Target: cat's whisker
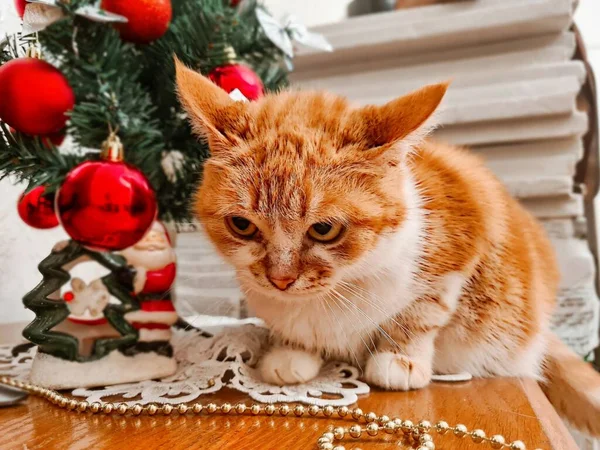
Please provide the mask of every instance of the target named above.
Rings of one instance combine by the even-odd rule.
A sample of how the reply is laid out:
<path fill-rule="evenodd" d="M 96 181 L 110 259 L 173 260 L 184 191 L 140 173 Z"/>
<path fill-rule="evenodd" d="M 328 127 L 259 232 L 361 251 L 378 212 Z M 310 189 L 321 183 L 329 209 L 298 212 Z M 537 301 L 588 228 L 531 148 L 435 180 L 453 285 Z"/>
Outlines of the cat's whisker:
<path fill-rule="evenodd" d="M 335 301 L 334 297 L 332 297 L 330 292 L 326 292 L 327 298 L 325 298 L 325 302 L 326 306 L 330 309 L 332 315 L 338 326 L 344 335 L 346 342 L 351 343 L 347 333 L 345 328 L 337 317 L 331 306 L 327 300 L 331 299 Z M 360 361 L 354 350 L 350 344 L 348 347 L 357 365 L 361 372 L 364 372 L 360 364 Z"/>
<path fill-rule="evenodd" d="M 382 369 L 379 364 L 378 360 L 373 352 L 376 351 L 376 345 L 372 337 L 372 333 L 368 333 L 368 336 L 371 343 L 372 347 L 368 345 L 362 336 L 362 333 L 359 332 L 359 336 L 365 347 L 375 362 L 379 370 L 382 371 Z M 342 301 L 342 303 L 350 313 L 354 313 L 353 314 L 361 324 L 361 329 L 364 329 L 364 323 L 360 316 L 356 311 L 352 310 L 343 302 L 348 300 L 344 299 L 339 292 L 333 290 L 333 293 L 337 295 Z"/>
<path fill-rule="evenodd" d="M 383 305 L 375 303 L 375 300 L 378 300 L 383 303 L 383 299 L 379 298 L 373 293 L 357 285 L 351 284 L 342 280 L 339 283 L 343 286 L 356 296 L 367 304 L 383 314 L 390 314 L 384 310 Z M 413 333 L 403 324 L 397 321 L 395 318 L 390 316 L 385 321 L 390 321 L 399 327 L 410 338 L 414 337 L 414 333 Z M 370 296 L 372 299 L 368 298 L 356 291 L 356 289 L 361 289 L 365 294 Z"/>
<path fill-rule="evenodd" d="M 349 305 L 353 307 L 368 319 L 377 330 L 385 337 L 387 341 L 401 353 L 404 354 L 404 352 L 399 344 L 374 320 L 363 310 L 349 300 L 342 296 L 342 297 Z M 340 295 L 340 293 L 336 291 L 337 294 Z"/>

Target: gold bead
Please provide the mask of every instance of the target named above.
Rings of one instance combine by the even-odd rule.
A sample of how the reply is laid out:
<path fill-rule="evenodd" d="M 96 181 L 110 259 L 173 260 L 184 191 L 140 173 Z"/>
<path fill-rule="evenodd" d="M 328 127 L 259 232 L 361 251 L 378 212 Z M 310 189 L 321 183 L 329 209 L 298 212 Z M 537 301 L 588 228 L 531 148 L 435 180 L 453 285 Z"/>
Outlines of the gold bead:
<path fill-rule="evenodd" d="M 449 424 L 447 422 L 443 421 L 440 421 L 436 423 L 435 428 L 438 433 L 444 435 L 442 434 L 446 434 L 450 428 Z"/>
<path fill-rule="evenodd" d="M 78 403 L 77 407 L 78 411 L 82 412 L 86 411 L 89 405 L 86 401 L 82 401 Z"/>
<path fill-rule="evenodd" d="M 116 410 L 118 414 L 122 415 L 126 414 L 128 410 L 128 406 L 126 404 L 122 403 L 117 406 Z"/>
<path fill-rule="evenodd" d="M 399 418 L 394 418 L 392 422 L 393 422 L 397 429 L 402 427 L 402 420 Z"/>
<path fill-rule="evenodd" d="M 333 450 L 346 450 L 344 446 L 340 445 L 335 447 L 334 446 Z"/>
<path fill-rule="evenodd" d="M 493 449 L 500 449 L 504 447 L 505 443 L 505 438 L 501 435 L 495 435 L 490 438 L 490 444 Z"/>
<path fill-rule="evenodd" d="M 152 404 L 150 405 L 148 405 L 146 410 L 148 414 L 148 415 L 152 416 L 156 414 L 158 412 L 158 408 L 156 405 Z"/>
<path fill-rule="evenodd" d="M 78 405 L 78 402 L 75 400 L 69 400 L 67 406 L 68 409 L 71 410 L 75 409 Z"/>
<path fill-rule="evenodd" d="M 342 427 L 337 427 L 333 429 L 333 434 L 335 438 L 335 439 L 340 440 L 344 438 L 345 434 L 345 429 Z"/>
<path fill-rule="evenodd" d="M 265 411 L 268 416 L 269 416 L 273 415 L 276 410 L 275 406 L 271 404 L 267 404 L 269 405 L 265 406 Z"/>
<path fill-rule="evenodd" d="M 349 411 L 348 407 L 344 406 L 339 408 L 338 408 L 337 412 L 340 417 L 344 417 L 348 415 Z"/>
<path fill-rule="evenodd" d="M 235 407 L 235 411 L 239 414 L 243 414 L 246 410 L 246 405 L 242 403 L 237 403 Z"/>
<path fill-rule="evenodd" d="M 303 415 L 305 410 L 305 409 L 302 405 L 298 405 L 294 407 L 294 414 L 299 417 Z"/>
<path fill-rule="evenodd" d="M 383 426 L 391 420 L 387 415 L 383 415 L 379 417 L 378 417 L 377 421 L 379 425 Z"/>
<path fill-rule="evenodd" d="M 114 409 L 114 405 L 111 403 L 105 403 L 102 407 L 102 412 L 106 414 L 110 414 L 113 410 Z"/>
<path fill-rule="evenodd" d="M 200 403 L 194 403 L 192 406 L 192 412 L 195 414 L 200 414 L 203 410 L 203 405 Z"/>
<path fill-rule="evenodd" d="M 185 415 L 189 409 L 187 405 L 183 404 L 181 404 L 177 406 L 177 412 L 181 415 Z"/>
<path fill-rule="evenodd" d="M 141 414 L 143 410 L 143 409 L 142 405 L 138 404 L 136 404 L 131 407 L 131 411 L 133 415 L 137 416 Z"/>
<path fill-rule="evenodd" d="M 433 440 L 430 434 L 426 433 L 422 433 L 424 434 L 419 435 L 419 441 L 421 444 L 425 444 L 425 442 L 429 442 L 433 441 Z"/>
<path fill-rule="evenodd" d="M 218 408 L 218 406 L 214 403 L 208 403 L 210 404 L 206 405 L 206 409 L 209 414 L 212 414 L 216 412 Z"/>
<path fill-rule="evenodd" d="M 333 445 L 330 441 L 319 446 L 319 449 L 322 450 L 333 450 Z"/>
<path fill-rule="evenodd" d="M 397 427 L 395 423 L 392 421 L 388 421 L 388 422 L 384 424 L 384 431 L 388 434 L 392 434 L 396 431 Z"/>
<path fill-rule="evenodd" d="M 250 409 L 252 415 L 256 415 L 260 414 L 261 410 L 261 406 L 257 404 L 253 404 Z"/>
<path fill-rule="evenodd" d="M 466 426 L 462 424 L 459 424 L 454 427 L 454 435 L 460 438 L 464 437 L 467 434 L 468 430 Z"/>
<path fill-rule="evenodd" d="M 315 416 L 319 414 L 320 408 L 316 405 L 312 405 L 308 408 L 308 412 L 310 416 Z"/>
<path fill-rule="evenodd" d="M 412 421 L 408 420 L 404 420 L 406 421 L 403 421 L 401 426 L 402 430 L 405 434 L 408 434 L 413 431 L 412 430 L 414 425 L 413 425 Z"/>
<path fill-rule="evenodd" d="M 358 438 L 360 437 L 362 433 L 362 429 L 360 425 L 354 425 L 350 427 L 349 432 L 350 436 L 354 438 Z"/>
<path fill-rule="evenodd" d="M 428 441 L 420 445 L 430 450 L 435 450 L 435 445 L 433 441 Z"/>
<path fill-rule="evenodd" d="M 431 424 L 430 422 L 426 420 L 423 420 L 419 422 L 417 426 L 420 432 L 428 432 L 431 428 Z"/>
<path fill-rule="evenodd" d="M 366 426 L 367 433 L 371 436 L 375 436 L 377 435 L 379 430 L 379 426 L 377 423 L 371 422 Z"/>
<path fill-rule="evenodd" d="M 334 408 L 330 405 L 328 405 L 323 408 L 323 414 L 325 417 L 329 417 L 333 415 L 334 411 Z"/>
<path fill-rule="evenodd" d="M 161 410 L 162 414 L 166 415 L 170 415 L 173 410 L 173 406 L 169 404 L 166 404 L 162 406 Z"/>
<path fill-rule="evenodd" d="M 509 448 L 512 450 L 526 450 L 526 446 L 522 441 L 518 440 L 510 443 Z"/>
<path fill-rule="evenodd" d="M 352 416 L 355 420 L 359 420 L 363 415 L 363 413 L 362 409 L 358 408 L 356 408 L 352 410 Z"/>
<path fill-rule="evenodd" d="M 283 416 L 287 416 L 289 413 L 290 409 L 288 405 L 284 404 L 279 407 L 279 414 Z"/>
<path fill-rule="evenodd" d="M 420 446 L 415 450 L 430 450 L 425 446 Z"/>
<path fill-rule="evenodd" d="M 373 412 L 370 412 L 365 415 L 365 419 L 367 423 L 375 422 L 377 419 L 377 414 Z"/>
<path fill-rule="evenodd" d="M 221 412 L 225 414 L 228 414 L 232 409 L 232 405 L 229 403 L 223 403 L 220 408 Z"/>
<path fill-rule="evenodd" d="M 472 440 L 476 443 L 480 443 L 485 439 L 486 435 L 484 431 L 480 429 L 475 429 L 470 433 Z"/>
<path fill-rule="evenodd" d="M 331 442 L 333 442 L 334 438 L 335 438 L 333 433 L 331 432 L 327 432 L 322 435 L 323 439 L 324 438 Z"/>
<path fill-rule="evenodd" d="M 97 402 L 93 402 L 90 406 L 89 410 L 94 414 L 99 412 L 101 408 L 101 404 Z"/>
<path fill-rule="evenodd" d="M 322 437 L 318 439 L 317 444 L 318 448 L 321 449 L 323 445 L 327 444 L 331 444 L 332 442 L 329 440 L 325 438 Z"/>

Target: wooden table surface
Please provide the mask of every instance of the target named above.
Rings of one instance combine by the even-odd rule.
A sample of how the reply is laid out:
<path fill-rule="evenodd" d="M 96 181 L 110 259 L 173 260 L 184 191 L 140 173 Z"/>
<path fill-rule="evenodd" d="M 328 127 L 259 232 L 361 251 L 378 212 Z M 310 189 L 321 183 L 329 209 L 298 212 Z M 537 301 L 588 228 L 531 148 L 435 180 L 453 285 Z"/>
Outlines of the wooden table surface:
<path fill-rule="evenodd" d="M 160 449 L 242 449 L 246 450 L 297 449 L 316 449 L 316 439 L 331 426 L 346 425 L 350 422 L 341 419 L 250 416 L 180 416 L 175 413 L 169 416 L 150 416 L 129 417 L 94 415 L 63 410 L 39 398 L 30 398 L 18 406 L 0 408 L 0 449 Z M 488 435 L 501 434 L 509 440 L 522 439 L 530 449 L 576 450 L 576 446 L 565 427 L 534 381 L 515 379 L 494 379 L 452 384 L 435 383 L 422 390 L 403 393 L 376 391 L 359 399 L 358 406 L 364 410 L 415 421 L 426 419 L 432 421 L 445 420 L 452 425 L 463 422 L 470 430 L 481 427 Z M 348 450 L 359 447 L 363 450 L 397 448 L 398 436 L 382 435 L 376 437 L 342 442 Z M 468 438 L 461 440 L 449 435 L 442 436 L 432 433 L 438 449 L 489 449 L 489 445 L 473 444 Z M 229 402 L 248 401 L 244 394 L 227 390 L 199 399 L 204 402 Z M 9 342 L 6 336 L 14 336 L 14 332 L 0 326 L 0 342 Z"/>

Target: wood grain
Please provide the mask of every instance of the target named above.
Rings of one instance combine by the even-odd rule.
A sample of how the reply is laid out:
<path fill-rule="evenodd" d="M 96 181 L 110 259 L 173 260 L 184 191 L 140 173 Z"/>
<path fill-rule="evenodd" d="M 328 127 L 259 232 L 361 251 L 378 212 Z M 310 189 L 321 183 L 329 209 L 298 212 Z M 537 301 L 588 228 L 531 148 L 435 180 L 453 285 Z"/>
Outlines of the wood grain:
<path fill-rule="evenodd" d="M 242 449 L 246 450 L 315 449 L 318 436 L 329 427 L 343 425 L 349 422 L 340 419 L 250 416 L 182 416 L 128 417 L 95 415 L 65 411 L 38 398 L 29 398 L 23 405 L 0 409 L 0 449 L 112 449 L 117 448 L 140 449 Z M 529 449 L 577 450 L 576 446 L 563 424 L 534 381 L 515 379 L 489 379 L 454 384 L 434 383 L 426 389 L 404 393 L 375 391 L 359 400 L 358 405 L 364 410 L 415 421 L 426 419 L 432 421 L 445 420 L 451 424 L 463 423 L 470 429 L 481 428 L 489 435 L 502 434 L 509 440 L 522 439 Z M 363 450 L 397 448 L 397 439 L 384 435 L 374 438 L 343 442 L 348 450 L 359 446 Z M 468 438 L 461 440 L 449 435 L 441 437 L 433 434 L 438 449 L 487 450 L 490 446 L 473 444 Z M 203 402 L 228 402 L 249 401 L 245 395 L 234 391 L 225 390 L 219 393 L 201 398 Z M 0 326 L 0 339 L 8 335 L 7 330 Z"/>

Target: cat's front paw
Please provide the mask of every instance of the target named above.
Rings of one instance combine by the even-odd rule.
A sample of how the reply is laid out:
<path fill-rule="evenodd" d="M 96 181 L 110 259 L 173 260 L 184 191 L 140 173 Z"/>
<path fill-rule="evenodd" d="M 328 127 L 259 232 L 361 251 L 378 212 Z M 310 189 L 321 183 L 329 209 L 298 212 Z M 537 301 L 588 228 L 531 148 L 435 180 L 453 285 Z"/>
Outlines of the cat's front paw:
<path fill-rule="evenodd" d="M 300 350 L 296 350 L 282 347 L 277 347 L 272 349 L 264 355 L 259 363 L 259 371 L 264 382 L 277 385 L 298 384 L 309 381 L 317 376 L 323 363 L 322 359 L 317 355 Z"/>
<path fill-rule="evenodd" d="M 374 355 L 368 360 L 365 371 L 365 378 L 367 383 L 390 390 L 403 390 L 403 391 L 425 387 L 430 383 L 432 375 L 432 368 L 431 363 L 423 360 L 412 359 L 406 356 L 391 352 L 382 352 Z"/>

